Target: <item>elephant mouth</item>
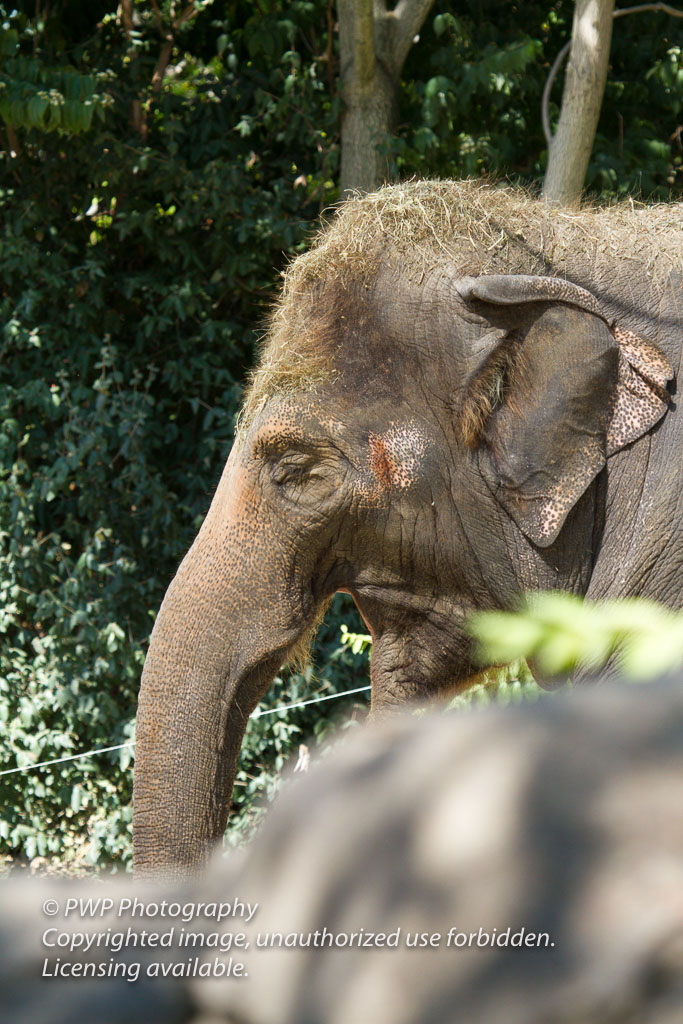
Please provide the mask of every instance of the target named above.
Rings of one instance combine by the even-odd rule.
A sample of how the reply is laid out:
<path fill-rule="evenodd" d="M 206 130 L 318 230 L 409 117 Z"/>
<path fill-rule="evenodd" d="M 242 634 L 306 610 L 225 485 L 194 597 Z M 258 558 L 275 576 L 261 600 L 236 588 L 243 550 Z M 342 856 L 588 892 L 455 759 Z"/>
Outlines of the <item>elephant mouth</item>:
<path fill-rule="evenodd" d="M 449 700 L 464 690 L 481 671 L 474 658 L 473 643 L 464 627 L 470 611 L 460 603 L 456 606 L 429 596 L 406 592 L 405 586 L 393 582 L 388 584 L 366 584 L 361 587 L 350 587 L 342 591 L 351 595 L 372 640 L 371 668 L 372 688 L 372 717 L 418 702 Z M 461 623 L 461 628 L 454 628 L 454 623 Z"/>

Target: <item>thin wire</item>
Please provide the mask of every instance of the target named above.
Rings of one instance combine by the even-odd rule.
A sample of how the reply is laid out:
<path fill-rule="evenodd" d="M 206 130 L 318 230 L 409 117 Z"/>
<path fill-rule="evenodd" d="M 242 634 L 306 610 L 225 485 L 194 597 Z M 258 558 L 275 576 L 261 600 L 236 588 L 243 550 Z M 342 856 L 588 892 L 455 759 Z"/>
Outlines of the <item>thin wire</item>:
<path fill-rule="evenodd" d="M 0 777 L 18 772 L 23 772 L 91 756 L 135 746 L 135 742 L 131 742 L 93 750 L 25 766 L 0 771 Z M 262 711 L 255 711 L 250 717 L 255 719 L 263 716 L 312 704 L 330 700 L 370 690 L 372 688 L 368 685 L 339 693 L 332 694 L 303 701 L 280 706 Z"/>
<path fill-rule="evenodd" d="M 46 761 L 21 767 L 17 767 L 10 769 L 1 771 L 0 776 L 6 775 L 18 772 L 29 771 L 51 765 L 61 763 L 102 753 L 134 746 L 133 742 L 98 749 Z"/>
<path fill-rule="evenodd" d="M 366 686 L 342 692 L 315 698 L 306 701 L 280 706 L 262 711 L 256 711 L 249 717 L 256 718 L 282 711 L 330 700 L 340 697 L 370 690 L 372 686 L 368 685 Z"/>

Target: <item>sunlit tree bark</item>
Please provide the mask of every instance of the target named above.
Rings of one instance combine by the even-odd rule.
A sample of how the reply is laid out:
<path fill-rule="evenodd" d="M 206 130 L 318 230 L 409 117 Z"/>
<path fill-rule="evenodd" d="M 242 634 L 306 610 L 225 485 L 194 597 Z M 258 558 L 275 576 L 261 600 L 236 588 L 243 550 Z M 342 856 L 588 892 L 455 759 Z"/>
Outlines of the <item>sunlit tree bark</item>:
<path fill-rule="evenodd" d="M 393 10 L 388 10 L 383 0 L 337 0 L 340 41 L 340 72 L 345 111 L 342 118 L 341 191 L 343 197 L 353 190 L 368 192 L 378 187 L 388 176 L 387 162 L 379 148 L 393 126 L 396 113 L 400 77 L 407 54 L 434 0 L 400 0 Z"/>
<path fill-rule="evenodd" d="M 575 205 L 579 203 L 600 113 L 607 74 L 612 30 L 614 0 L 577 0 L 574 15 L 572 41 L 557 131 L 550 144 L 548 165 L 542 193 L 549 201 L 562 205 Z"/>

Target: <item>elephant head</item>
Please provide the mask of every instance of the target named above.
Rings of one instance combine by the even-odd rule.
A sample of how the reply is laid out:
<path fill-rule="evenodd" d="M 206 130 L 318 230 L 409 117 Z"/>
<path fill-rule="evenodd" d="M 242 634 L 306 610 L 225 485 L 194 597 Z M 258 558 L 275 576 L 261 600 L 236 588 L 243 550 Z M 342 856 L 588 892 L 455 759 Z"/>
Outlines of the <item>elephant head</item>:
<path fill-rule="evenodd" d="M 575 272 L 576 284 L 554 266 L 536 274 L 538 254 L 506 272 L 502 257 L 488 267 L 481 261 L 484 244 L 467 223 L 471 247 L 447 252 L 445 229 L 406 233 L 401 214 L 385 218 L 380 194 L 348 204 L 315 248 L 291 266 L 243 412 L 238 434 L 204 524 L 166 595 L 154 629 L 142 680 L 137 725 L 134 825 L 136 867 L 143 871 L 185 871 L 202 864 L 210 844 L 224 832 L 236 762 L 246 722 L 282 663 L 305 644 L 333 593 L 350 592 L 373 635 L 372 708 L 377 711 L 462 687 L 474 669 L 464 620 L 475 609 L 509 606 L 523 590 L 564 588 L 584 593 L 590 579 L 602 502 L 595 482 L 610 456 L 648 432 L 666 411 L 671 367 L 661 351 L 623 320 L 615 325 L 611 306 L 589 288 L 588 274 Z M 528 208 L 529 199 L 511 193 L 507 203 Z M 360 209 L 365 229 L 352 234 Z"/>

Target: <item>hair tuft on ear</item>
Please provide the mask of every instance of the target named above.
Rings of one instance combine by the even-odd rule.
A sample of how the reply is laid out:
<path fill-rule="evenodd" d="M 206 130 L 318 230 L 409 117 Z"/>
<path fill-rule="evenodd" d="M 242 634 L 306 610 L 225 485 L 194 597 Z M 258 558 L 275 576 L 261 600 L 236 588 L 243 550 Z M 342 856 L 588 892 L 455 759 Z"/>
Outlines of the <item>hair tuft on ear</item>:
<path fill-rule="evenodd" d="M 461 440 L 470 448 L 476 448 L 483 439 L 486 424 L 492 413 L 504 400 L 509 373 L 513 358 L 512 345 L 500 345 L 487 359 L 483 365 L 467 382 L 459 416 Z"/>

